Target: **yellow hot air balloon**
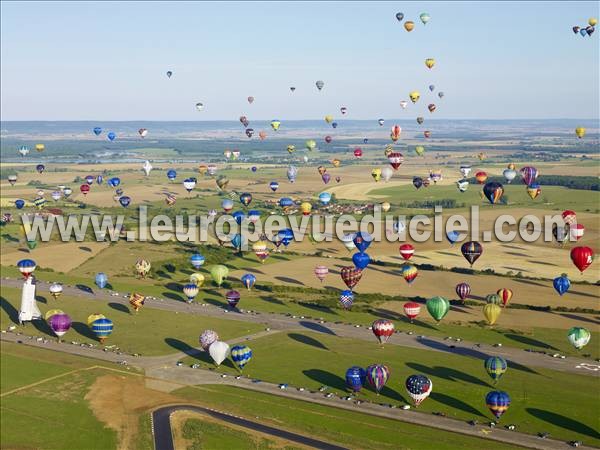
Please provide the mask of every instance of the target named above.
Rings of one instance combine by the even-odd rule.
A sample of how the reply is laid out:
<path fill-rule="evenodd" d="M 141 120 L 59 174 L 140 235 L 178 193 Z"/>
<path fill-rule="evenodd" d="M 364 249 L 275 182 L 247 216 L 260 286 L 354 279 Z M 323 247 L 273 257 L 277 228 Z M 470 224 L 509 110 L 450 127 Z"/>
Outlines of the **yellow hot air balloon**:
<path fill-rule="evenodd" d="M 580 139 L 584 137 L 586 132 L 586 128 L 582 127 L 577 127 L 575 130 L 575 132 L 578 138 L 580 138 Z"/>
<path fill-rule="evenodd" d="M 435 59 L 431 58 L 428 58 L 425 60 L 425 64 L 427 68 L 431 69 L 435 64 Z"/>
<path fill-rule="evenodd" d="M 189 282 L 195 284 L 199 289 L 204 283 L 205 279 L 204 275 L 203 275 L 199 273 L 194 273 L 190 275 Z"/>
<path fill-rule="evenodd" d="M 331 162 L 333 166 L 337 168 L 338 167 L 340 166 L 341 162 L 339 159 L 333 159 Z"/>
<path fill-rule="evenodd" d="M 404 27 L 407 32 L 409 32 L 413 30 L 414 28 L 414 22 L 410 21 L 406 21 L 404 24 Z"/>
<path fill-rule="evenodd" d="M 425 147 L 420 145 L 419 145 L 415 147 L 415 152 L 418 156 L 422 156 L 425 152 Z"/>
<path fill-rule="evenodd" d="M 511 170 L 515 170 L 516 166 L 514 163 L 509 163 L 507 167 L 507 168 Z"/>
<path fill-rule="evenodd" d="M 94 321 L 98 319 L 105 318 L 104 314 L 94 313 L 93 314 L 89 315 L 87 319 L 87 325 L 90 326 Z"/>
<path fill-rule="evenodd" d="M 290 145 L 287 146 L 287 150 L 289 154 L 293 154 L 291 153 L 295 152 L 295 146 L 290 144 Z"/>
<path fill-rule="evenodd" d="M 200 165 L 198 168 L 198 172 L 202 175 L 204 175 L 208 170 L 208 166 L 206 165 Z"/>
<path fill-rule="evenodd" d="M 312 208 L 312 204 L 308 202 L 304 202 L 300 204 L 300 209 L 303 215 L 310 215 Z"/>
<path fill-rule="evenodd" d="M 274 131 L 277 131 L 279 128 L 281 123 L 282 122 L 278 120 L 274 120 L 272 121 L 271 122 L 271 126 Z"/>
<path fill-rule="evenodd" d="M 391 207 L 390 203 L 388 202 L 384 202 L 381 204 L 381 208 L 384 213 L 389 211 Z"/>
<path fill-rule="evenodd" d="M 261 263 L 264 263 L 265 259 L 269 256 L 269 249 L 268 249 L 266 241 L 258 241 L 253 244 L 252 249 L 257 257 Z"/>
<path fill-rule="evenodd" d="M 48 311 L 47 311 L 44 317 L 44 318 L 47 322 L 50 318 L 51 317 L 56 314 L 64 314 L 64 312 L 62 310 L 58 309 L 52 309 Z"/>
<path fill-rule="evenodd" d="M 324 119 L 325 119 L 326 123 L 330 124 L 332 123 L 334 119 L 332 115 L 326 115 Z"/>
<path fill-rule="evenodd" d="M 36 151 L 41 152 L 43 152 L 45 149 L 45 145 L 43 144 L 36 144 L 35 147 Z"/>
<path fill-rule="evenodd" d="M 145 302 L 145 296 L 142 295 L 138 293 L 132 293 L 129 298 L 129 302 L 132 306 L 137 313 L 144 304 Z"/>
<path fill-rule="evenodd" d="M 377 168 L 372 170 L 371 174 L 373 178 L 376 182 L 379 182 L 381 178 L 381 173 L 382 173 L 381 169 Z"/>
<path fill-rule="evenodd" d="M 388 157 L 394 151 L 393 146 L 392 144 L 387 144 L 384 151 L 385 156 Z"/>
<path fill-rule="evenodd" d="M 485 318 L 489 325 L 494 325 L 500 315 L 502 310 L 500 306 L 496 304 L 491 303 L 487 304 L 483 307 L 483 313 Z"/>
<path fill-rule="evenodd" d="M 420 93 L 417 91 L 413 91 L 409 93 L 409 97 L 412 102 L 415 103 L 419 100 L 420 96 Z"/>
<path fill-rule="evenodd" d="M 139 259 L 136 261 L 135 268 L 137 273 L 141 278 L 145 278 L 146 276 L 149 272 L 151 268 L 151 263 L 148 261 L 144 259 Z"/>
<path fill-rule="evenodd" d="M 597 18 L 596 18 L 593 17 L 588 20 L 588 24 L 593 27 L 597 25 L 598 21 Z"/>

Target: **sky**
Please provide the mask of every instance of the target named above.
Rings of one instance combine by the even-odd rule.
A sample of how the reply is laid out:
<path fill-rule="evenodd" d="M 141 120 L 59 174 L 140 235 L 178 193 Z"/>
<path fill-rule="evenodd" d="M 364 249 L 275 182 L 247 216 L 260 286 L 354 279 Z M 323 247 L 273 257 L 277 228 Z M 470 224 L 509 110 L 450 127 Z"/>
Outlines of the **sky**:
<path fill-rule="evenodd" d="M 4 120 L 236 120 L 241 115 L 263 120 L 318 119 L 327 114 L 339 115 L 340 106 L 348 107 L 348 119 L 404 118 L 428 114 L 427 103 L 436 103 L 435 119 L 599 118 L 600 26 L 592 37 L 575 36 L 571 30 L 573 25 L 586 25 L 589 17 L 599 17 L 599 2 L 227 2 L 1 2 L 1 116 Z M 418 103 L 402 111 L 400 104 L 415 89 L 423 94 Z M 416 27 L 408 34 L 394 16 L 401 11 Z M 437 64 L 431 71 L 424 66 L 425 58 L 435 58 Z M 418 20 L 424 10 L 432 17 L 426 26 Z M 326 82 L 322 92 L 315 88 L 317 79 Z M 195 109 L 197 101 L 206 105 L 201 113 Z M 435 92 L 429 92 L 428 85 L 435 84 Z M 249 106 L 247 96 L 256 97 Z M 434 94 L 444 91 L 443 100 Z"/>

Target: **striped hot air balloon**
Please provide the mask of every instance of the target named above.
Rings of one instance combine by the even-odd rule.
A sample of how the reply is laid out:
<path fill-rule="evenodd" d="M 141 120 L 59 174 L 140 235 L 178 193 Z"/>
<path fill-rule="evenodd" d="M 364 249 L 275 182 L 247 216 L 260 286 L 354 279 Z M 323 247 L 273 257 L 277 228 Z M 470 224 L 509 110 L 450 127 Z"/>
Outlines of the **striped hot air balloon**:
<path fill-rule="evenodd" d="M 405 281 L 410 285 L 412 284 L 418 275 L 418 271 L 416 267 L 414 265 L 408 264 L 404 264 L 401 268 L 401 274 Z"/>
<path fill-rule="evenodd" d="M 145 302 L 145 296 L 142 295 L 138 293 L 132 293 L 129 298 L 129 302 L 132 306 L 137 313 L 144 304 Z"/>
<path fill-rule="evenodd" d="M 513 296 L 513 291 L 510 289 L 506 288 L 502 288 L 497 291 L 497 295 L 500 297 L 502 306 L 505 307 L 509 303 Z"/>
<path fill-rule="evenodd" d="M 352 290 L 356 286 L 360 280 L 362 276 L 362 270 L 359 269 L 353 266 L 347 266 L 341 268 L 340 274 L 342 279 L 348 288 Z"/>
<path fill-rule="evenodd" d="M 226 293 L 226 299 L 230 308 L 232 309 L 236 307 L 240 300 L 241 296 L 239 292 L 235 290 L 231 290 Z"/>
<path fill-rule="evenodd" d="M 465 282 L 460 282 L 462 283 L 457 284 L 455 288 L 456 293 L 463 302 L 470 295 L 471 289 L 470 285 Z"/>
<path fill-rule="evenodd" d="M 508 366 L 506 361 L 504 358 L 497 356 L 490 356 L 485 360 L 484 365 L 485 369 L 496 385 L 498 381 L 506 371 Z"/>
<path fill-rule="evenodd" d="M 99 339 L 100 343 L 104 343 L 105 339 L 111 335 L 113 330 L 113 323 L 110 319 L 106 318 L 98 318 L 93 322 L 91 326 L 92 330 L 97 337 Z"/>
<path fill-rule="evenodd" d="M 340 292 L 339 302 L 340 304 L 344 309 L 349 310 L 351 307 L 353 303 L 354 299 L 354 293 L 350 290 L 344 290 Z"/>
<path fill-rule="evenodd" d="M 24 259 L 19 261 L 18 260 L 17 266 L 20 272 L 23 276 L 25 279 L 29 278 L 36 268 L 36 262 L 30 259 Z"/>
<path fill-rule="evenodd" d="M 234 363 L 237 367 L 240 372 L 241 372 L 245 365 L 252 359 L 253 353 L 251 349 L 247 346 L 237 345 L 231 348 L 231 357 Z"/>
<path fill-rule="evenodd" d="M 510 405 L 511 401 L 510 396 L 506 392 L 500 391 L 490 391 L 486 396 L 486 403 L 489 409 L 496 418 L 499 419 L 506 412 Z"/>
<path fill-rule="evenodd" d="M 389 337 L 393 335 L 395 327 L 392 321 L 385 319 L 379 319 L 374 321 L 372 325 L 372 332 L 382 345 L 388 341 Z"/>
<path fill-rule="evenodd" d="M 384 365 L 380 364 L 374 364 L 366 367 L 366 379 L 369 384 L 375 389 L 378 395 L 385 385 L 390 375 L 390 371 L 388 367 Z"/>
<path fill-rule="evenodd" d="M 326 266 L 322 265 L 317 265 L 314 270 L 314 273 L 317 278 L 322 282 L 323 282 L 329 272 L 329 270 Z"/>
<path fill-rule="evenodd" d="M 411 323 L 412 323 L 415 318 L 419 315 L 421 310 L 421 306 L 419 303 L 413 302 L 408 302 L 403 305 L 403 307 L 405 315 L 409 318 Z"/>

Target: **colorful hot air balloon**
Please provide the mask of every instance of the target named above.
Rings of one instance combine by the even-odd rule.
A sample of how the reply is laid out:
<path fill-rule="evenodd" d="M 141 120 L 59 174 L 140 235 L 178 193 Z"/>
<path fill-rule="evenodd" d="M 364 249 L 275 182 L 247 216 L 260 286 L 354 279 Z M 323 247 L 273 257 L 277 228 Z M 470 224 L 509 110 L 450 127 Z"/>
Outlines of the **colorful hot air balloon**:
<path fill-rule="evenodd" d="M 354 264 L 357 269 L 363 270 L 367 267 L 371 260 L 368 254 L 367 254 L 363 252 L 358 252 L 353 255 L 352 259 Z"/>
<path fill-rule="evenodd" d="M 510 289 L 506 288 L 502 288 L 497 291 L 497 295 L 500 297 L 502 306 L 505 307 L 509 303 L 513 296 L 513 291 Z"/>
<path fill-rule="evenodd" d="M 45 144 L 44 144 L 38 143 L 40 144 L 35 144 L 35 150 L 38 152 L 43 152 L 45 149 Z"/>
<path fill-rule="evenodd" d="M 62 336 L 70 329 L 72 321 L 69 315 L 65 313 L 58 313 L 53 315 L 49 318 L 48 323 L 53 332 L 57 335 L 59 342 Z"/>
<path fill-rule="evenodd" d="M 526 191 L 532 200 L 538 197 L 541 193 L 541 188 L 539 184 L 538 183 L 534 183 L 532 184 L 527 186 Z"/>
<path fill-rule="evenodd" d="M 430 19 L 431 18 L 429 14 L 425 12 L 425 13 L 420 14 L 420 19 L 424 25 L 427 24 Z"/>
<path fill-rule="evenodd" d="M 188 299 L 188 303 L 192 303 L 194 299 L 197 295 L 199 292 L 199 288 L 197 284 L 193 283 L 188 283 L 183 286 L 183 290 L 182 288 L 184 294 L 187 298 Z"/>
<path fill-rule="evenodd" d="M 366 367 L 366 379 L 369 384 L 374 388 L 378 395 L 385 385 L 390 376 L 390 372 L 387 366 L 379 364 L 374 364 Z"/>
<path fill-rule="evenodd" d="M 329 272 L 329 270 L 326 266 L 322 265 L 317 265 L 314 270 L 315 277 L 316 276 L 319 280 L 319 281 L 323 282 Z"/>
<path fill-rule="evenodd" d="M 508 366 L 506 361 L 504 358 L 497 356 L 489 356 L 484 362 L 484 367 L 489 376 L 491 377 L 495 385 L 498 381 L 506 371 Z"/>
<path fill-rule="evenodd" d="M 426 301 L 426 306 L 427 310 L 434 320 L 439 323 L 446 315 L 450 309 L 450 304 L 448 300 L 443 297 L 439 296 L 435 296 Z"/>
<path fill-rule="evenodd" d="M 404 161 L 404 158 L 401 152 L 393 152 L 388 155 L 388 160 L 390 164 L 394 170 L 397 170 Z"/>
<path fill-rule="evenodd" d="M 275 181 L 272 181 L 269 185 L 270 189 L 274 192 L 279 188 L 279 183 Z"/>
<path fill-rule="evenodd" d="M 553 286 L 555 289 L 559 294 L 561 296 L 566 293 L 569 289 L 571 284 L 569 279 L 566 274 L 562 274 L 561 276 L 557 277 L 553 280 Z"/>
<path fill-rule="evenodd" d="M 130 305 L 134 308 L 135 312 L 137 313 L 145 303 L 145 296 L 135 292 L 130 295 L 129 300 Z"/>
<path fill-rule="evenodd" d="M 144 259 L 138 259 L 136 262 L 135 267 L 137 274 L 142 278 L 146 278 L 146 277 L 149 272 L 151 268 L 151 263 L 148 261 Z"/>
<path fill-rule="evenodd" d="M 500 391 L 490 391 L 486 396 L 485 400 L 487 405 L 489 409 L 495 417 L 499 420 L 502 415 L 506 412 L 510 405 L 511 401 L 510 396 L 506 392 Z"/>
<path fill-rule="evenodd" d="M 352 391 L 356 392 L 360 391 L 365 381 L 366 376 L 366 372 L 362 367 L 354 366 L 347 369 L 345 376 L 346 384 Z"/>
<path fill-rule="evenodd" d="M 406 388 L 409 395 L 412 399 L 415 406 L 417 407 L 430 395 L 432 388 L 432 383 L 430 379 L 424 375 L 417 374 L 407 377 L 405 384 Z"/>
<path fill-rule="evenodd" d="M 242 345 L 237 345 L 231 348 L 231 357 L 234 363 L 237 367 L 240 372 L 241 372 L 244 366 L 251 360 L 253 355 L 252 350 L 248 346 Z"/>
<path fill-rule="evenodd" d="M 457 284 L 455 288 L 455 290 L 460 299 L 464 302 L 465 299 L 470 295 L 471 289 L 470 285 L 465 282 L 460 282 L 462 283 Z"/>
<path fill-rule="evenodd" d="M 344 309 L 349 310 L 351 307 L 353 303 L 354 299 L 354 293 L 350 290 L 344 290 L 340 292 L 339 301 L 340 304 Z"/>
<path fill-rule="evenodd" d="M 582 273 L 592 264 L 593 260 L 594 254 L 593 250 L 589 247 L 585 246 L 581 246 L 571 249 L 570 256 L 573 263 L 579 270 Z"/>
<path fill-rule="evenodd" d="M 270 124 L 273 130 L 276 131 L 280 128 L 281 122 L 280 120 L 272 120 Z"/>
<path fill-rule="evenodd" d="M 483 247 L 479 242 L 475 241 L 470 241 L 462 244 L 461 251 L 465 259 L 469 262 L 471 266 L 476 262 L 483 252 Z"/>
<path fill-rule="evenodd" d="M 391 128 L 390 137 L 393 142 L 397 142 L 399 140 L 402 130 L 400 126 L 399 125 L 395 125 Z"/>
<path fill-rule="evenodd" d="M 483 306 L 483 314 L 486 320 L 489 325 L 494 325 L 501 313 L 502 309 L 498 304 L 493 303 L 489 303 Z"/>
<path fill-rule="evenodd" d="M 90 314 L 87 318 L 87 324 L 90 328 L 92 326 L 93 322 L 97 320 L 98 319 L 104 318 L 106 317 L 102 314 L 98 313 L 92 313 L 94 314 Z"/>
<path fill-rule="evenodd" d="M 529 186 L 530 185 L 536 180 L 539 174 L 537 169 L 533 167 L 529 166 L 524 166 L 520 171 L 523 180 L 525 184 Z"/>
<path fill-rule="evenodd" d="M 195 269 L 199 269 L 204 263 L 205 261 L 205 257 L 200 254 L 195 254 L 190 257 L 190 262 Z"/>
<path fill-rule="evenodd" d="M 267 245 L 266 241 L 258 241 L 253 244 L 252 249 L 256 256 L 258 260 L 262 263 L 267 259 L 270 253 L 268 247 L 267 249 Z"/>
<path fill-rule="evenodd" d="M 405 281 L 410 285 L 412 284 L 418 275 L 418 271 L 416 267 L 414 265 L 408 264 L 404 264 L 401 268 L 400 272 Z"/>
<path fill-rule="evenodd" d="M 412 323 L 415 318 L 419 315 L 421 310 L 421 306 L 419 303 L 413 302 L 408 302 L 403 305 L 403 309 L 405 314 L 409 319 L 411 323 Z"/>
<path fill-rule="evenodd" d="M 231 290 L 226 293 L 226 298 L 229 308 L 232 309 L 236 307 L 240 300 L 241 296 L 241 294 L 236 290 Z"/>
<path fill-rule="evenodd" d="M 352 290 L 356 286 L 360 280 L 362 276 L 362 270 L 359 269 L 353 266 L 347 266 L 341 268 L 340 274 L 342 279 L 348 288 Z"/>
<path fill-rule="evenodd" d="M 256 280 L 256 276 L 250 273 L 245 273 L 240 279 L 243 285 L 250 291 L 255 284 Z"/>
<path fill-rule="evenodd" d="M 328 192 L 321 192 L 318 197 L 321 204 L 326 205 L 324 206 L 328 205 L 331 200 L 332 197 L 330 193 Z"/>
<path fill-rule="evenodd" d="M 420 93 L 417 91 L 413 91 L 409 93 L 409 97 L 412 102 L 415 103 L 419 100 L 420 96 Z"/>
<path fill-rule="evenodd" d="M 223 282 L 227 277 L 229 273 L 229 269 L 226 266 L 222 265 L 214 265 L 211 269 L 210 273 L 213 280 L 219 287 L 221 286 Z"/>
<path fill-rule="evenodd" d="M 395 328 L 393 322 L 389 320 L 385 319 L 378 319 L 373 322 L 372 327 L 372 331 L 375 336 L 379 341 L 381 345 L 384 345 L 388 340 L 394 333 Z"/>
<path fill-rule="evenodd" d="M 483 188 L 483 192 L 485 196 L 492 205 L 496 204 L 502 197 L 503 193 L 504 193 L 504 189 L 501 183 L 493 181 L 486 183 Z"/>
<path fill-rule="evenodd" d="M 475 177 L 478 183 L 480 184 L 484 184 L 486 181 L 488 177 L 487 173 L 483 171 L 480 171 L 476 173 Z"/>
<path fill-rule="evenodd" d="M 26 280 L 34 272 L 36 268 L 36 262 L 30 259 L 24 259 L 19 261 L 18 260 L 17 266 L 20 272 Z"/>
<path fill-rule="evenodd" d="M 590 332 L 586 328 L 580 327 L 573 327 L 568 330 L 567 337 L 568 341 L 578 350 L 579 350 L 589 343 L 591 336 Z"/>
<path fill-rule="evenodd" d="M 103 318 L 99 318 L 94 321 L 91 325 L 92 330 L 102 345 L 104 343 L 105 339 L 109 337 L 112 333 L 114 326 L 112 320 L 104 317 Z"/>
<path fill-rule="evenodd" d="M 215 331 L 211 330 L 207 330 L 203 331 L 199 338 L 199 342 L 201 346 L 205 351 L 209 348 L 211 344 L 217 341 L 218 341 L 219 337 L 217 333 Z"/>
<path fill-rule="evenodd" d="M 415 146 L 415 153 L 419 156 L 423 156 L 423 155 L 425 152 L 425 147 L 420 145 L 416 145 L 418 146 Z"/>

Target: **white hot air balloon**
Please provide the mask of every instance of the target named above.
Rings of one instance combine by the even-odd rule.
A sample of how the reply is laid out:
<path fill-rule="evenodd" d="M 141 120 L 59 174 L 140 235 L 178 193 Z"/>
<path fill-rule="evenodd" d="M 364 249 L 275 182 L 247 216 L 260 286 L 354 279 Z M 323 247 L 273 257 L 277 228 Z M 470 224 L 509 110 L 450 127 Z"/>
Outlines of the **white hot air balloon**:
<path fill-rule="evenodd" d="M 146 160 L 142 168 L 146 176 L 149 176 L 150 173 L 153 168 L 153 167 L 149 161 L 147 160 Z"/>
<path fill-rule="evenodd" d="M 390 180 L 394 172 L 392 168 L 388 166 L 385 167 L 381 169 L 381 173 L 382 179 L 386 182 Z"/>
<path fill-rule="evenodd" d="M 200 102 L 197 102 L 195 106 L 198 111 L 202 111 L 204 108 L 204 104 Z"/>
<path fill-rule="evenodd" d="M 461 173 L 464 178 L 468 177 L 472 169 L 470 165 L 461 165 L 460 170 Z"/>
<path fill-rule="evenodd" d="M 220 341 L 215 341 L 210 345 L 209 349 L 209 353 L 212 358 L 217 366 L 218 366 L 226 359 L 229 354 L 230 348 L 228 344 L 224 342 Z"/>
<path fill-rule="evenodd" d="M 503 175 L 507 182 L 510 183 L 514 180 L 517 175 L 517 174 L 516 170 L 512 169 L 506 169 L 503 171 Z"/>

